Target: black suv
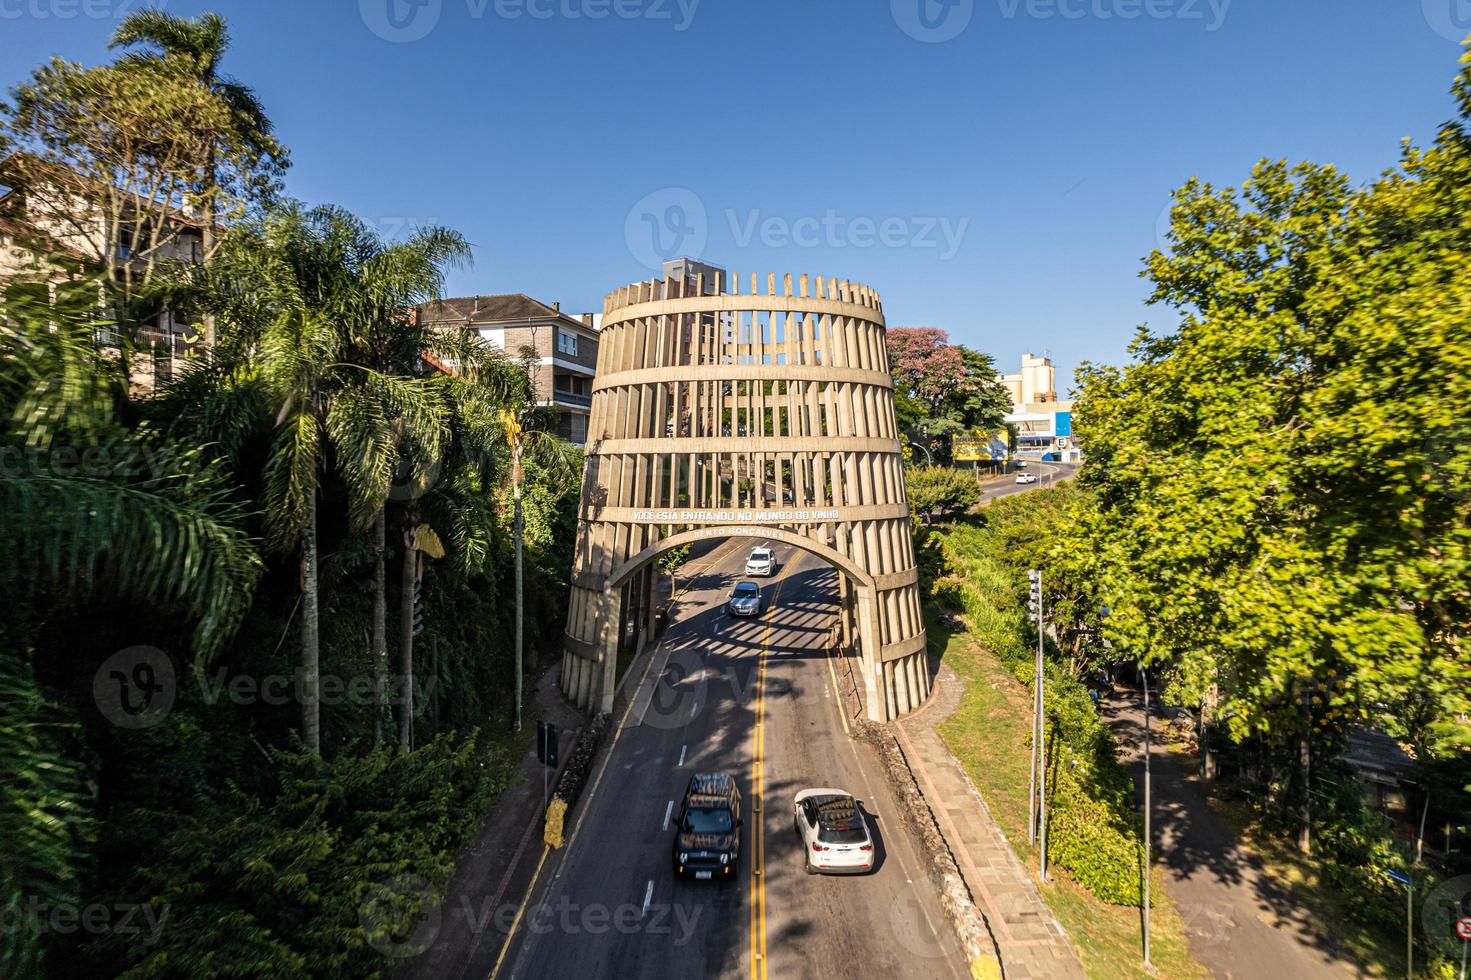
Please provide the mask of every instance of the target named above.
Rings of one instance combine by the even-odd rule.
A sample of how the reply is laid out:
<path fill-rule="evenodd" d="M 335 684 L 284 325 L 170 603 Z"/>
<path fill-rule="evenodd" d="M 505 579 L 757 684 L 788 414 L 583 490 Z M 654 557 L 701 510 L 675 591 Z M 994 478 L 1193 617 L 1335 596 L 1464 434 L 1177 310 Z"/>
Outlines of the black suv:
<path fill-rule="evenodd" d="M 741 801 L 735 779 L 727 773 L 699 773 L 692 776 L 677 812 L 678 819 L 672 849 L 672 865 L 676 875 L 701 880 L 727 880 L 735 874 L 740 851 Z"/>

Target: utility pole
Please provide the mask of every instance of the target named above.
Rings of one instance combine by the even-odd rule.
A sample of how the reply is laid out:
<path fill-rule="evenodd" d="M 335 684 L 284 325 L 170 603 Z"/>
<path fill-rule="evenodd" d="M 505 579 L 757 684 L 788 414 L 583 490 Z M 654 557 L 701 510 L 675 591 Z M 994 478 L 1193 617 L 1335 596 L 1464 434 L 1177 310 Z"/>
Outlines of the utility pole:
<path fill-rule="evenodd" d="M 513 732 L 520 732 L 522 724 L 523 648 L 523 537 L 524 533 L 522 491 L 525 434 L 518 416 L 510 411 L 503 411 L 501 417 L 504 435 L 512 456 L 515 612 L 514 691 Z"/>
<path fill-rule="evenodd" d="M 1029 588 L 1028 609 L 1036 624 L 1038 632 L 1038 643 L 1034 668 L 1033 739 L 1029 794 L 1029 843 L 1037 842 L 1040 825 L 1041 848 L 1041 877 L 1046 881 L 1046 829 L 1045 788 L 1046 766 L 1043 745 L 1045 739 L 1043 652 L 1044 648 L 1043 623 L 1042 575 L 1039 569 L 1029 569 L 1028 574 Z"/>
<path fill-rule="evenodd" d="M 1145 968 L 1152 970 L 1150 943 L 1150 878 L 1152 846 L 1151 829 L 1151 774 L 1150 767 L 1151 745 L 1150 704 L 1147 672 L 1141 668 L 1144 697 L 1144 865 L 1143 888 L 1143 955 Z"/>

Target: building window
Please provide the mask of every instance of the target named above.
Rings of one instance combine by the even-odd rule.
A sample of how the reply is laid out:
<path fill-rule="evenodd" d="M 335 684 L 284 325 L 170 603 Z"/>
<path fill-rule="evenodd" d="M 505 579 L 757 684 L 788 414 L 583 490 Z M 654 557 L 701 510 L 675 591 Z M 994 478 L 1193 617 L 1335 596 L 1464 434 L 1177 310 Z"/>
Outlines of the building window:
<path fill-rule="evenodd" d="M 561 353 L 575 356 L 577 353 L 577 336 L 569 333 L 565 332 L 559 330 L 557 336 L 557 350 Z"/>

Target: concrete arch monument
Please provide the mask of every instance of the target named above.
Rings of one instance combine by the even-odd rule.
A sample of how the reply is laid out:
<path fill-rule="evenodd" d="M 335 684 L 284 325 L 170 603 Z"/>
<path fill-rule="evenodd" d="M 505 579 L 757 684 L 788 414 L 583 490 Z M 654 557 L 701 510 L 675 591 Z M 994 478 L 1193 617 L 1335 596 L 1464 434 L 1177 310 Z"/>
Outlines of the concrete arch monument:
<path fill-rule="evenodd" d="M 862 659 L 864 711 L 874 721 L 889 721 L 921 705 L 930 690 L 917 576 L 879 295 L 864 285 L 820 277 L 751 277 L 744 293 L 737 277 L 713 269 L 710 275 L 640 281 L 610 294 L 605 301 L 593 393 L 561 681 L 565 695 L 586 710 L 611 710 L 619 649 L 650 634 L 658 556 L 670 548 L 711 536 L 767 538 L 810 551 L 839 568 L 842 636 Z"/>

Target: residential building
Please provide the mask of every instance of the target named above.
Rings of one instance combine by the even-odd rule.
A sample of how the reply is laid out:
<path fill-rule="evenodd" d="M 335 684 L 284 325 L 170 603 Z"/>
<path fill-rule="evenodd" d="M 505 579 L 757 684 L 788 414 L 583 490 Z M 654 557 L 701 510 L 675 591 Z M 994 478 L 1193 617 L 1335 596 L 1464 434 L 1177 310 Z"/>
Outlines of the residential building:
<path fill-rule="evenodd" d="M 199 221 L 174 207 L 150 201 L 117 188 L 100 188 L 74 173 L 18 153 L 0 160 L 0 290 L 18 278 L 47 283 L 53 290 L 65 283 L 95 276 L 103 269 L 121 290 L 137 285 L 171 265 L 198 263 L 203 259 L 203 226 Z M 136 324 L 132 376 L 135 389 L 147 390 L 179 368 L 201 343 L 198 328 L 181 319 L 167 307 L 158 307 Z M 104 331 L 98 340 L 108 344 L 117 342 L 111 331 Z"/>
<path fill-rule="evenodd" d="M 557 417 L 557 435 L 579 446 L 586 442 L 594 376 L 596 372 L 598 340 L 598 317 L 590 313 L 575 316 L 561 311 L 559 302 L 548 305 L 521 293 L 450 298 L 418 307 L 420 322 L 432 328 L 470 330 L 514 360 L 530 359 L 538 404 L 553 409 Z"/>

